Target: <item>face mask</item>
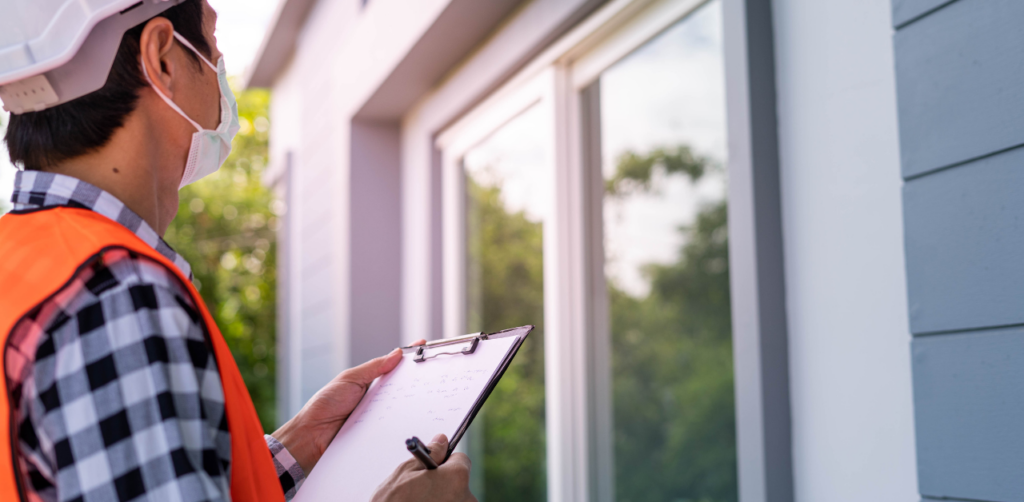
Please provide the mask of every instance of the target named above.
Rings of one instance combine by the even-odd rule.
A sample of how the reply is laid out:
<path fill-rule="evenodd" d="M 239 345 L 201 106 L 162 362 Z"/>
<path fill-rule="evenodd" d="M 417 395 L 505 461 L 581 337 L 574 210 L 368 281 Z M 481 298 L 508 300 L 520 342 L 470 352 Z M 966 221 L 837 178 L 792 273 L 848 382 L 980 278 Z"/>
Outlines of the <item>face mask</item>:
<path fill-rule="evenodd" d="M 198 131 L 193 135 L 187 162 L 179 188 L 180 189 L 217 171 L 227 158 L 231 150 L 232 140 L 240 129 L 236 99 L 228 84 L 223 56 L 216 67 L 207 59 L 189 42 L 175 31 L 174 36 L 183 45 L 191 50 L 209 67 L 217 73 L 221 95 L 220 109 L 221 115 L 220 123 L 216 130 L 206 130 L 184 113 L 176 104 L 153 85 L 143 59 L 142 67 L 146 79 L 157 94 L 173 109 L 192 124 Z"/>

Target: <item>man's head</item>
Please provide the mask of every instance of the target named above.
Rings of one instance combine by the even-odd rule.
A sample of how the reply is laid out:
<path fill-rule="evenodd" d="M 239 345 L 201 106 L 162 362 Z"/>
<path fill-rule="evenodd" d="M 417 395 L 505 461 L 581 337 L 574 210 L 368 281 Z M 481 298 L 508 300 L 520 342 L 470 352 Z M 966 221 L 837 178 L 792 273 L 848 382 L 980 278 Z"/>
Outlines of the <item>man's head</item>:
<path fill-rule="evenodd" d="M 163 101 L 157 91 L 171 100 L 186 115 L 205 129 L 216 129 L 220 121 L 221 94 L 217 76 L 196 54 L 175 39 L 175 31 L 190 42 L 203 57 L 215 63 L 221 58 L 214 35 L 217 15 L 205 0 L 187 0 L 125 33 L 104 87 L 93 93 L 43 111 L 12 115 L 5 138 L 12 162 L 29 170 L 56 171 L 83 179 L 113 194 L 142 216 L 162 235 L 177 209 L 177 190 L 183 174 L 195 128 L 189 121 Z M 144 75 L 143 62 L 149 78 Z"/>
<path fill-rule="evenodd" d="M 12 116 L 6 138 L 12 162 L 30 170 L 40 170 L 95 150 L 105 145 L 115 130 L 123 126 L 126 118 L 138 105 L 139 91 L 148 87 L 139 63 L 140 43 L 143 33 L 156 18 L 130 30 L 124 35 L 106 83 L 102 89 L 67 103 L 43 111 Z M 212 23 L 204 23 L 205 0 L 189 0 L 160 14 L 173 28 L 213 61 Z M 198 74 L 202 72 L 200 60 L 189 51 L 184 49 L 183 54 L 193 62 L 193 70 Z"/>

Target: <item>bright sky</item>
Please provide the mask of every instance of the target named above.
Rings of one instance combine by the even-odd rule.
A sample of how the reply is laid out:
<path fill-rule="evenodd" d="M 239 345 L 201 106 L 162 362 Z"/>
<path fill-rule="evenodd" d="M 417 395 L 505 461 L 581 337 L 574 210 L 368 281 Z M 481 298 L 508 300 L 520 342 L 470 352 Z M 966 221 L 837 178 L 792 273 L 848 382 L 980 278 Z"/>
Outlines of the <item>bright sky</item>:
<path fill-rule="evenodd" d="M 218 12 L 218 23 L 216 35 L 218 39 L 218 47 L 225 56 L 225 62 L 229 75 L 242 75 L 254 59 L 273 15 L 281 0 L 208 0 L 209 4 Z"/>
<path fill-rule="evenodd" d="M 254 59 L 273 15 L 281 0 L 208 0 L 210 4 L 218 13 L 218 27 L 217 32 L 218 46 L 224 55 L 227 69 L 230 75 L 242 75 Z M 11 208 L 8 202 L 16 169 L 9 163 L 9 158 L 5 145 L 0 143 L 0 210 Z M 7 113 L 0 110 L 0 136 L 2 136 L 9 118 Z"/>

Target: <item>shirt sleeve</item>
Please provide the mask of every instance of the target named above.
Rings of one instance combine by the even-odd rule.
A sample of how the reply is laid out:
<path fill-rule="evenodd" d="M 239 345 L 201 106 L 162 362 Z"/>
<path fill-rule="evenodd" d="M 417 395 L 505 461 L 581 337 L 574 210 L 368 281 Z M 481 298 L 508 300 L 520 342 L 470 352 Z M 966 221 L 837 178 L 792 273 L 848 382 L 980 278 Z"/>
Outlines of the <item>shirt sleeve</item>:
<path fill-rule="evenodd" d="M 294 497 L 305 478 L 304 472 L 299 464 L 290 453 L 283 444 L 270 435 L 265 435 L 265 439 L 272 455 L 277 474 L 286 498 L 289 502 Z"/>
<path fill-rule="evenodd" d="M 220 375 L 198 313 L 181 291 L 176 279 L 158 265 L 137 258 L 121 260 L 94 271 L 94 275 L 81 279 L 82 290 L 58 306 L 60 311 L 38 341 L 30 378 L 24 382 L 18 424 L 20 463 L 29 481 L 28 489 L 47 501 L 133 500 L 230 501 L 230 445 Z"/>

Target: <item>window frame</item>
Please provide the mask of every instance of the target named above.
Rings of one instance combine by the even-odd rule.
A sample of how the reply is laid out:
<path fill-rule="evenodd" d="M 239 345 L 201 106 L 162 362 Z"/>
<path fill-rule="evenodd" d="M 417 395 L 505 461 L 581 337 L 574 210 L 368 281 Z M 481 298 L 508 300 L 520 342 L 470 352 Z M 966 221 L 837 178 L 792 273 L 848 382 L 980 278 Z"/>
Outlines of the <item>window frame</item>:
<path fill-rule="evenodd" d="M 443 336 L 463 335 L 466 328 L 465 178 L 461 159 L 467 151 L 531 106 L 542 106 L 551 126 L 554 211 L 544 225 L 545 357 L 548 499 L 611 501 L 615 499 L 608 301 L 604 274 L 603 217 L 600 140 L 599 79 L 601 73 L 705 4 L 710 0 L 612 0 L 578 24 L 460 118 L 441 131 L 434 144 L 441 157 Z M 740 501 L 779 502 L 793 499 L 787 343 L 782 238 L 771 0 L 722 0 L 727 112 L 730 258 Z"/>

